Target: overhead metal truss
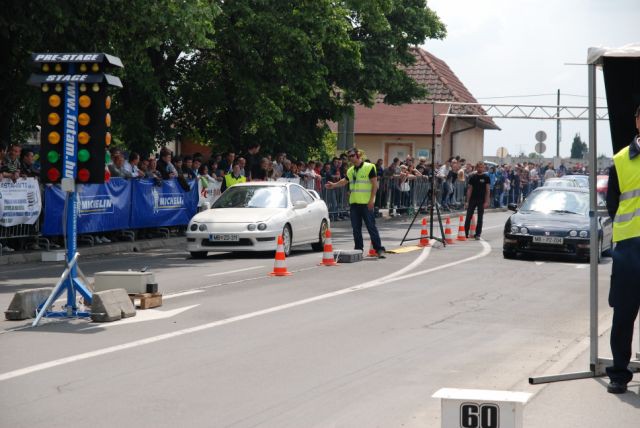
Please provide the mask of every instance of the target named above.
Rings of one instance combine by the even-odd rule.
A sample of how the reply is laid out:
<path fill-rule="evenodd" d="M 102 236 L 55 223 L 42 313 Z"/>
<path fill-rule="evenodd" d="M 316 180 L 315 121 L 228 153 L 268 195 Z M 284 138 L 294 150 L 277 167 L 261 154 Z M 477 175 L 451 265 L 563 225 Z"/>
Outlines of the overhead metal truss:
<path fill-rule="evenodd" d="M 589 120 L 589 106 L 581 106 L 537 105 L 515 104 L 495 104 L 434 101 L 432 104 L 447 105 L 448 109 L 447 113 L 436 114 L 438 116 L 464 118 L 476 118 L 509 119 L 572 120 Z M 597 107 L 595 110 L 596 116 L 596 120 L 609 120 L 607 107 Z"/>

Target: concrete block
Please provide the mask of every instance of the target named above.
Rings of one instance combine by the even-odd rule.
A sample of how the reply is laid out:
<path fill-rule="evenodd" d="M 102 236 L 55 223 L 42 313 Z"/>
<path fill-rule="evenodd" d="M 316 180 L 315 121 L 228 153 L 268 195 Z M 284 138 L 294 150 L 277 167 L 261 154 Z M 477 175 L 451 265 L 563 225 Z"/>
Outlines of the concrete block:
<path fill-rule="evenodd" d="M 92 297 L 91 314 L 92 321 L 97 322 L 111 322 L 130 317 L 135 316 L 136 312 L 135 308 L 128 295 L 126 289 L 112 289 L 93 293 Z"/>
<path fill-rule="evenodd" d="M 55 262 L 64 261 L 66 258 L 66 251 L 64 250 L 52 250 L 54 251 L 42 252 L 41 255 L 41 261 L 44 262 Z"/>
<path fill-rule="evenodd" d="M 8 320 L 23 320 L 29 318 L 35 318 L 35 312 L 38 306 L 46 301 L 53 290 L 52 286 L 47 288 L 43 288 L 28 290 L 23 290 L 16 292 L 8 308 L 5 312 L 5 318 Z"/>
<path fill-rule="evenodd" d="M 356 250 L 342 250 L 334 252 L 334 258 L 337 254 L 337 263 L 350 263 L 362 261 L 362 251 Z"/>

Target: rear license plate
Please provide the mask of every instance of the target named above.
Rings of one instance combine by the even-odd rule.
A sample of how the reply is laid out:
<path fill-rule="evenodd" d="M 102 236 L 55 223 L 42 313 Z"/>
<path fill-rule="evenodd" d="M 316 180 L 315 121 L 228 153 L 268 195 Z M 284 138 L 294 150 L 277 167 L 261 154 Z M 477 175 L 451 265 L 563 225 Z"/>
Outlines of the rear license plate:
<path fill-rule="evenodd" d="M 239 241 L 239 235 L 237 234 L 210 234 L 209 239 L 210 241 L 223 242 L 230 242 Z"/>
<path fill-rule="evenodd" d="M 562 245 L 563 243 L 563 239 L 562 237 L 542 236 L 534 236 L 533 238 L 533 242 L 536 243 L 548 244 L 557 245 Z"/>

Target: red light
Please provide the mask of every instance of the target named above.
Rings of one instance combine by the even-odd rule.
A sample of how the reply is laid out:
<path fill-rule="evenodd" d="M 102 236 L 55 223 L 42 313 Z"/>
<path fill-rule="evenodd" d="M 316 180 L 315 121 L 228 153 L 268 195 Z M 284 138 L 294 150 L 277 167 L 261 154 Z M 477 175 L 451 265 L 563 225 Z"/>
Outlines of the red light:
<path fill-rule="evenodd" d="M 77 174 L 79 180 L 83 182 L 87 182 L 89 180 L 90 174 L 87 168 L 80 168 Z"/>
<path fill-rule="evenodd" d="M 110 173 L 108 169 L 106 168 L 105 167 L 104 180 L 106 182 L 108 182 L 110 179 Z"/>
<path fill-rule="evenodd" d="M 59 180 L 60 176 L 60 172 L 55 168 L 50 168 L 47 172 L 47 176 L 50 182 L 54 182 Z"/>

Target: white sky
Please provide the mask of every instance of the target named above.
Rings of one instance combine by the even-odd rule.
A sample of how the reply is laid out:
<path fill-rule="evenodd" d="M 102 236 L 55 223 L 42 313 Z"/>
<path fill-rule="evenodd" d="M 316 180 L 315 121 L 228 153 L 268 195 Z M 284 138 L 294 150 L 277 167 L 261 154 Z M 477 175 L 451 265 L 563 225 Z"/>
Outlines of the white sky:
<path fill-rule="evenodd" d="M 445 61 L 461 81 L 480 102 L 500 104 L 521 104 L 556 105 L 558 88 L 561 93 L 560 105 L 587 106 L 587 66 L 564 64 L 569 63 L 586 64 L 587 48 L 597 46 L 616 47 L 640 41 L 640 0 L 428 0 L 427 4 L 447 26 L 448 35 L 443 41 L 428 40 L 423 48 Z M 556 156 L 556 121 L 550 120 L 495 119 L 502 131 L 485 131 L 484 155 L 495 156 L 499 147 L 505 147 L 510 154 L 516 155 L 522 151 L 528 154 L 534 151 L 536 131 L 543 130 L 547 133 L 545 157 Z M 562 121 L 560 156 L 569 156 L 574 134 L 580 133 L 582 140 L 588 143 L 587 121 Z M 598 121 L 598 154 L 613 155 L 608 122 Z M 598 70 L 598 105 L 606 105 L 602 72 Z M 487 98 L 533 94 L 553 94 L 545 96 L 509 98 Z"/>

